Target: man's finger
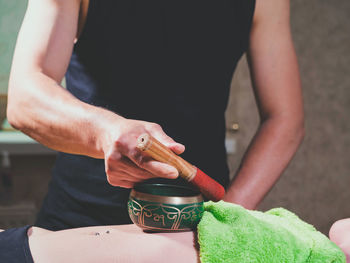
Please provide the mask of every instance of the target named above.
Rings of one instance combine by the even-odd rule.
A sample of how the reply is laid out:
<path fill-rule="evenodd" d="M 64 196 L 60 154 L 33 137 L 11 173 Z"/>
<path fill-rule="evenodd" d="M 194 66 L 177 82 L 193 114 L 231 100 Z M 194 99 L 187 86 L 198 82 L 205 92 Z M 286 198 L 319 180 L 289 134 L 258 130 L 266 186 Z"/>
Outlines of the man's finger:
<path fill-rule="evenodd" d="M 152 136 L 156 139 L 161 143 L 170 149 L 177 154 L 180 154 L 184 152 L 185 148 L 185 146 L 179 143 L 175 142 L 172 138 L 167 135 L 162 131 L 158 131 L 160 132 L 155 132 Z"/>
<path fill-rule="evenodd" d="M 123 180 L 119 182 L 119 186 L 125 188 L 133 188 L 135 183 L 127 181 L 123 181 Z"/>
<path fill-rule="evenodd" d="M 130 178 L 129 181 L 138 181 L 156 177 L 162 177 L 172 179 L 178 178 L 178 171 L 172 166 L 154 160 L 150 157 L 144 156 L 139 152 L 133 155 L 135 159 L 130 159 L 124 156 L 119 162 L 114 165 L 111 165 L 111 171 L 119 174 L 121 173 L 126 175 L 126 178 Z M 120 178 L 122 180 L 126 179 Z"/>
<path fill-rule="evenodd" d="M 176 143 L 172 144 L 169 146 L 167 147 L 169 148 L 174 152 L 179 155 L 180 154 L 182 154 L 185 150 L 185 146 L 179 143 L 174 142 Z"/>
<path fill-rule="evenodd" d="M 132 161 L 128 158 L 127 157 L 123 157 L 119 169 L 123 172 L 129 175 L 127 176 L 131 178 L 133 177 L 137 179 L 141 179 L 144 180 L 146 179 L 155 177 L 155 175 L 148 171 L 138 166 Z M 131 179 L 131 180 L 135 181 L 132 179 Z"/>
<path fill-rule="evenodd" d="M 145 162 L 142 164 L 142 168 L 148 171 L 157 177 L 159 177 L 171 179 L 176 179 L 178 176 L 178 172 L 176 168 L 170 165 L 153 160 L 148 160 L 150 161 Z"/>

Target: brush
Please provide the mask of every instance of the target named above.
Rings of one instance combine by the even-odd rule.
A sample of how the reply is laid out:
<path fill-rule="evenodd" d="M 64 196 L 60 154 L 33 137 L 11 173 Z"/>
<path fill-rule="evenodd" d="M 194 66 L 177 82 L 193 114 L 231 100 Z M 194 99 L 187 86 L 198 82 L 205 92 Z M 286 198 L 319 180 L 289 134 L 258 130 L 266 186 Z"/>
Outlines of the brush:
<path fill-rule="evenodd" d="M 184 159 L 177 155 L 168 148 L 153 137 L 146 133 L 139 136 L 137 148 L 139 149 L 147 155 L 160 162 L 168 164 L 174 167 L 178 170 L 180 176 L 195 187 L 208 199 L 214 201 L 218 201 L 222 199 L 225 195 L 225 191 L 224 187 L 206 174 L 198 168 L 184 160 Z"/>

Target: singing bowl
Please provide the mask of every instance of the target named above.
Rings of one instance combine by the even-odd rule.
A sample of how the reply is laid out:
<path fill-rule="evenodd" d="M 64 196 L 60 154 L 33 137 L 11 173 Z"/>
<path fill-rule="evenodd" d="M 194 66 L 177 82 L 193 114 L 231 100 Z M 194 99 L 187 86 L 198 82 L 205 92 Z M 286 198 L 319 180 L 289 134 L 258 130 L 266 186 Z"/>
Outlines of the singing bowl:
<path fill-rule="evenodd" d="M 195 228 L 202 216 L 204 210 L 203 205 L 203 196 L 197 191 L 189 187 L 169 184 L 149 183 L 142 183 L 137 185 L 131 190 L 128 203 L 128 212 L 132 222 L 144 230 L 150 232 L 166 232 L 189 231 Z"/>

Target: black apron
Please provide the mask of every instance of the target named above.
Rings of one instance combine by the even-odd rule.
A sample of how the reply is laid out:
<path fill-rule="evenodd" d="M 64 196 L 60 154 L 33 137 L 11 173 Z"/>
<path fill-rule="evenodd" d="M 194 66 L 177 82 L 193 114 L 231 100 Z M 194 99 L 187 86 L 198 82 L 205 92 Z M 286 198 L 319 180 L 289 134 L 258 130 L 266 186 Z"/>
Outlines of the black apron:
<path fill-rule="evenodd" d="M 181 155 L 184 159 L 197 166 L 224 186 L 229 184 L 229 172 L 226 160 L 225 139 L 225 115 L 229 94 L 230 83 L 237 63 L 248 47 L 250 30 L 255 6 L 255 0 L 90 0 L 88 15 L 84 29 L 78 41 L 75 45 L 66 76 L 67 89 L 81 101 L 108 109 L 127 118 L 158 123 L 170 137 L 186 146 L 186 151 Z M 54 170 L 48 193 L 38 217 L 37 226 L 53 230 L 86 226 L 130 223 L 126 207 L 129 190 L 110 186 L 106 180 L 104 161 L 83 156 L 59 153 Z"/>

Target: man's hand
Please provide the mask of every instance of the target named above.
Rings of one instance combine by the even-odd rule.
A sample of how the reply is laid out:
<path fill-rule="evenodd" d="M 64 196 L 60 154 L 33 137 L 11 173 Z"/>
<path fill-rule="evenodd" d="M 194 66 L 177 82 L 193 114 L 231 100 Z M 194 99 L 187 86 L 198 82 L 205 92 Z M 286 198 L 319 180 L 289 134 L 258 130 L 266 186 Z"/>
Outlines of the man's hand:
<path fill-rule="evenodd" d="M 176 143 L 163 132 L 159 125 L 146 122 L 126 119 L 105 109 L 84 103 L 76 98 L 60 85 L 67 68 L 77 34 L 78 20 L 81 0 L 30 0 L 17 42 L 11 73 L 7 114 L 9 122 L 15 127 L 41 143 L 55 150 L 69 153 L 83 155 L 106 160 L 107 179 L 113 186 L 132 187 L 134 183 L 156 176 L 170 178 L 176 178 L 178 174 L 176 169 L 168 165 L 157 162 L 141 155 L 136 148 L 137 138 L 143 133 L 148 132 L 176 153 L 184 152 L 184 146 Z"/>
<path fill-rule="evenodd" d="M 143 121 L 124 119 L 118 121 L 117 126 L 114 133 L 109 127 L 103 143 L 102 141 L 105 161 L 105 168 L 108 182 L 112 185 L 128 188 L 132 188 L 135 183 L 151 178 L 158 177 L 173 179 L 177 178 L 178 172 L 174 167 L 154 160 L 144 155 L 137 148 L 137 138 L 144 133 L 148 133 L 154 137 L 177 154 L 181 154 L 185 148 L 184 146 L 176 142 L 171 138 L 165 134 L 161 127 L 157 124 Z"/>

